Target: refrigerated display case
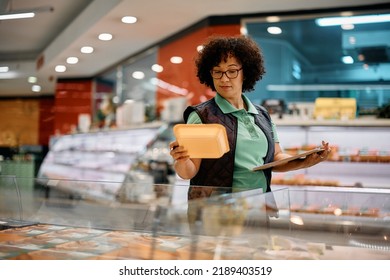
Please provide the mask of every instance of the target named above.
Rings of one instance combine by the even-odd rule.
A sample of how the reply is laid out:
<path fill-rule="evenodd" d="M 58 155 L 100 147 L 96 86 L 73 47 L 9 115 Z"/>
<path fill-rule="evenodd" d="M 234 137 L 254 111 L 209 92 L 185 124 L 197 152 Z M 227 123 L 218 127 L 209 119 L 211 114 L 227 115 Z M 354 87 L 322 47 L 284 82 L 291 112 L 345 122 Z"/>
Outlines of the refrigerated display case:
<path fill-rule="evenodd" d="M 134 193 L 126 202 L 52 196 L 45 196 L 38 192 L 31 197 L 24 197 L 23 188 L 19 188 L 19 179 L 14 177 L 1 177 L 0 216 L 3 229 L 0 233 L 0 259 L 156 259 L 160 260 L 171 259 L 240 259 L 390 259 L 390 191 L 385 189 L 325 188 L 319 187 L 289 188 L 279 188 L 270 193 L 263 193 L 259 190 L 249 190 L 230 194 L 229 189 L 203 186 L 211 196 L 189 201 L 186 200 L 186 186 L 181 185 L 145 184 L 128 184 L 126 188 Z M 51 180 L 37 179 L 37 183 L 48 187 Z M 80 181 L 67 181 L 76 188 Z"/>
<path fill-rule="evenodd" d="M 100 131 L 70 135 L 65 135 L 54 139 L 53 144 L 40 169 L 38 177 L 53 179 L 51 189 L 63 191 L 77 196 L 92 195 L 113 201 L 119 198 L 126 201 L 128 192 L 122 183 L 139 183 L 172 184 L 182 179 L 175 176 L 172 165 L 173 161 L 169 153 L 169 142 L 175 138 L 173 134 L 173 123 L 151 123 L 128 129 Z M 390 123 L 386 120 L 358 119 L 343 122 L 332 120 L 315 121 L 290 118 L 274 119 L 277 126 L 279 138 L 285 151 L 294 154 L 318 146 L 322 140 L 328 141 L 333 149 L 329 160 L 320 164 L 304 169 L 282 173 L 273 173 L 272 186 L 287 186 L 291 185 L 310 186 L 357 187 L 390 188 L 390 175 L 388 171 L 390 166 L 390 146 L 387 140 L 390 136 Z M 66 184 L 65 180 L 84 180 L 85 184 L 76 188 Z M 56 179 L 63 180 L 61 185 L 57 183 Z"/>
<path fill-rule="evenodd" d="M 272 184 L 272 193 L 263 194 L 257 189 L 230 194 L 229 189 L 210 187 L 204 187 L 204 193 L 213 193 L 211 197 L 187 201 L 188 182 L 182 181 L 174 174 L 168 144 L 173 139 L 172 125 L 159 125 L 149 127 L 140 127 L 129 130 L 115 130 L 65 136 L 56 139 L 49 154 L 41 168 L 38 178 L 33 178 L 35 188 L 33 192 L 27 192 L 23 185 L 26 179 L 13 176 L 1 176 L 0 187 L 0 259 L 390 259 L 390 189 L 384 188 L 388 183 L 388 162 L 377 162 L 329 161 L 291 175 L 300 180 L 300 187 L 292 180 L 283 185 Z M 296 124 L 278 128 L 282 144 L 303 144 L 318 143 L 326 136 L 347 149 L 358 143 L 368 146 L 375 132 L 377 149 L 388 150 L 387 136 L 389 132 L 387 127 L 368 127 L 363 132 L 359 127 L 319 126 L 301 126 Z M 308 177 L 320 177 L 320 181 L 312 181 L 312 186 L 303 184 L 301 173 Z M 339 180 L 336 187 L 318 186 L 324 181 Z M 344 140 L 347 134 L 355 140 Z"/>
<path fill-rule="evenodd" d="M 38 178 L 51 179 L 50 183 L 47 187 L 51 190 L 65 192 L 71 195 L 94 197 L 113 201 L 119 196 L 123 196 L 125 182 L 136 182 L 169 183 L 169 178 L 172 174 L 170 167 L 172 160 L 169 155 L 168 142 L 172 139 L 170 125 L 159 122 L 143 124 L 126 129 L 115 129 L 65 135 L 53 138 L 48 153 L 39 169 Z M 76 186 L 66 183 L 73 180 L 84 181 Z"/>
<path fill-rule="evenodd" d="M 390 188 L 390 141 L 390 121 L 386 119 L 364 118 L 343 121 L 337 120 L 315 120 L 287 117 L 281 120 L 275 118 L 280 142 L 286 152 L 294 154 L 320 145 L 322 140 L 329 142 L 332 151 L 328 160 L 310 168 L 282 173 L 273 173 L 273 185 L 309 185 L 316 186 L 320 185 L 340 187 L 351 186 L 372 188 Z"/>

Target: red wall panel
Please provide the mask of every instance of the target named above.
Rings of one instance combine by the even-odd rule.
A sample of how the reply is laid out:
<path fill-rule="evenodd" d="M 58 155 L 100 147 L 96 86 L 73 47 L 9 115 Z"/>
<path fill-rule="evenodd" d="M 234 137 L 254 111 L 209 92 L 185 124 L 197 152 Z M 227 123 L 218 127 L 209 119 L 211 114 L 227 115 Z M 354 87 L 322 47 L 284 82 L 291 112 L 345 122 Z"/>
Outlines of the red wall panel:
<path fill-rule="evenodd" d="M 50 136 L 54 134 L 54 98 L 50 97 L 51 98 L 41 98 L 39 101 L 39 127 L 38 144 L 41 145 L 47 146 L 49 143 Z"/>
<path fill-rule="evenodd" d="M 79 114 L 90 114 L 92 118 L 93 82 L 91 79 L 79 79 L 75 80 L 59 80 L 57 83 L 56 88 L 54 110 L 54 129 L 55 133 L 66 134 L 71 133 L 73 129 L 77 127 Z"/>

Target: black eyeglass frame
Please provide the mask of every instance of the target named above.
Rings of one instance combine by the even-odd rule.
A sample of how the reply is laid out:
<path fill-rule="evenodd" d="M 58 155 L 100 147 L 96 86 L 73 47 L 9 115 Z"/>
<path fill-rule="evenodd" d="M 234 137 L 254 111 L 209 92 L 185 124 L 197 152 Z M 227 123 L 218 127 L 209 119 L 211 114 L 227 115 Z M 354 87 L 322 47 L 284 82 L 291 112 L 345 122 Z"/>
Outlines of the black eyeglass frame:
<path fill-rule="evenodd" d="M 210 75 L 211 73 L 212 78 L 217 79 L 222 79 L 223 75 L 225 74 L 228 79 L 234 79 L 238 77 L 239 71 L 240 71 L 244 68 L 241 67 L 240 69 L 230 69 L 226 71 L 210 70 Z M 220 73 L 220 77 L 216 77 L 213 75 L 214 71 L 218 71 Z M 228 72 L 233 72 L 234 71 L 235 73 L 232 77 L 229 73 L 228 75 Z"/>

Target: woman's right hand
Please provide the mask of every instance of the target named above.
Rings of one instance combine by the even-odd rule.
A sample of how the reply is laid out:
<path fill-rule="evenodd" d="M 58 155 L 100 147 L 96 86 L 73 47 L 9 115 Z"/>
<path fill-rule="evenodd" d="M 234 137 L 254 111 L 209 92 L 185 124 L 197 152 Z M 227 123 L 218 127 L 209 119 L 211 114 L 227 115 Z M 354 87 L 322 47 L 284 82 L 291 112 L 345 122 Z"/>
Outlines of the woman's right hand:
<path fill-rule="evenodd" d="M 189 157 L 188 150 L 184 147 L 179 145 L 178 141 L 174 141 L 169 144 L 170 152 L 170 154 L 174 160 L 174 168 L 177 174 L 183 179 L 191 179 L 196 175 L 199 170 L 201 162 L 201 159 L 192 159 Z"/>
<path fill-rule="evenodd" d="M 170 150 L 170 154 L 175 161 L 185 161 L 189 159 L 188 151 L 182 146 L 180 146 L 177 140 L 175 141 L 174 141 L 169 144 Z"/>

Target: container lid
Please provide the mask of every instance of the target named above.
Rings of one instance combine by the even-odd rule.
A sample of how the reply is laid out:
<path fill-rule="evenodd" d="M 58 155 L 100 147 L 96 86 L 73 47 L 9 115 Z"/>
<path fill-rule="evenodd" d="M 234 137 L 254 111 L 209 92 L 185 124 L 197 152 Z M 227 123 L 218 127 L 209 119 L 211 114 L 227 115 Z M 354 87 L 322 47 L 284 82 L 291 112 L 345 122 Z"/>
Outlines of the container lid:
<path fill-rule="evenodd" d="M 219 124 L 178 124 L 173 127 L 174 134 L 180 146 L 184 146 L 188 151 L 190 158 L 221 158 L 224 154 L 230 150 L 227 136 L 225 127 Z"/>

